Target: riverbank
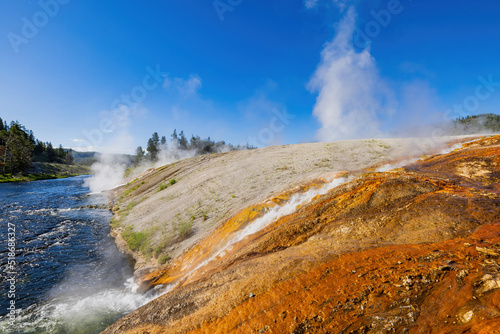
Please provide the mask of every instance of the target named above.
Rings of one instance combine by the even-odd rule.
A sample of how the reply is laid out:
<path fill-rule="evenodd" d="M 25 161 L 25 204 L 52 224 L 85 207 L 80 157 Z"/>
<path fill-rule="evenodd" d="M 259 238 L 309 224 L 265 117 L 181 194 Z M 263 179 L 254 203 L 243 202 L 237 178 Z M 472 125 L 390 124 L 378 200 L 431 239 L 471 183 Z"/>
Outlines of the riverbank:
<path fill-rule="evenodd" d="M 69 165 L 53 163 L 34 163 L 33 167 L 29 170 L 27 174 L 23 175 L 14 175 L 8 174 L 4 175 L 0 175 L 0 183 L 24 182 L 28 182 L 41 180 L 65 178 L 77 176 L 82 175 L 86 175 L 91 174 L 91 170 L 89 166 L 75 165 Z"/>

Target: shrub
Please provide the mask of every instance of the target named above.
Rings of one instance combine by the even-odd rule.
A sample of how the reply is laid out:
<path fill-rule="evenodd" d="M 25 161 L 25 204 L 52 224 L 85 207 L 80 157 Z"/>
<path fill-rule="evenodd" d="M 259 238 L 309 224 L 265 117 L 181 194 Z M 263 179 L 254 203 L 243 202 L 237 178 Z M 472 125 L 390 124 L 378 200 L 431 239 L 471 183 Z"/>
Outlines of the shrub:
<path fill-rule="evenodd" d="M 162 242 L 153 249 L 153 257 L 158 258 L 160 254 L 167 246 L 168 242 L 164 240 L 163 242 Z"/>
<path fill-rule="evenodd" d="M 169 185 L 173 185 L 178 182 L 174 179 L 171 179 L 169 183 L 171 184 Z"/>
<path fill-rule="evenodd" d="M 182 240 L 186 239 L 191 233 L 194 219 L 190 219 L 190 220 L 183 222 L 178 225 L 178 229 L 179 235 L 181 239 Z"/>
<path fill-rule="evenodd" d="M 141 251 L 144 255 L 151 251 L 150 250 L 148 236 L 149 238 L 149 233 L 145 232 L 136 232 L 132 231 L 131 225 L 126 230 L 122 232 L 121 236 L 127 243 L 127 244 L 132 251 Z"/>
<path fill-rule="evenodd" d="M 163 190 L 167 188 L 168 188 L 168 184 L 160 184 L 158 192 Z"/>
<path fill-rule="evenodd" d="M 164 264 L 171 259 L 171 257 L 169 255 L 165 254 L 161 256 L 158 261 L 162 266 Z"/>

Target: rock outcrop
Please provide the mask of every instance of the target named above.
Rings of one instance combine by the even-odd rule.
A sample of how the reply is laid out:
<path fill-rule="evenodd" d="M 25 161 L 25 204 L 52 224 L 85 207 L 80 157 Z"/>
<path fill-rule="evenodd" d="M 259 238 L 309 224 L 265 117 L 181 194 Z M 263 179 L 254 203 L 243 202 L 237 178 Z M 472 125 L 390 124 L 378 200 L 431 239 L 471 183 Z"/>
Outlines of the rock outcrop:
<path fill-rule="evenodd" d="M 223 224 L 216 226 L 160 269 L 146 274 L 143 278 L 143 287 L 168 286 L 170 291 L 121 319 L 103 333 L 407 333 L 496 333 L 500 327 L 500 172 L 500 136 L 492 136 L 468 143 L 450 153 L 433 155 L 387 172 L 377 172 L 381 166 L 338 174 L 329 179 L 310 180 L 303 185 L 241 210 Z M 324 189 L 330 183 L 332 188 L 293 208 L 291 212 L 254 229 L 266 216 L 288 205 L 305 194 L 314 194 L 315 189 Z"/>

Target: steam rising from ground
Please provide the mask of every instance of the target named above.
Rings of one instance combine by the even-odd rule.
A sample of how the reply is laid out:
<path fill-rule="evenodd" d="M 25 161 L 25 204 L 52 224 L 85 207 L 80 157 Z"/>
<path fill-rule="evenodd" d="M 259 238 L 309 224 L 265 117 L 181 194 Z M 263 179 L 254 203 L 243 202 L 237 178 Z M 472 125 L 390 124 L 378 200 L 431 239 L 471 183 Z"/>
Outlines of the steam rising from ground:
<path fill-rule="evenodd" d="M 193 157 L 197 154 L 196 150 L 182 150 L 178 148 L 178 144 L 175 140 L 170 142 L 170 146 L 161 148 L 158 154 L 158 161 L 154 162 L 144 162 L 142 166 L 148 168 L 151 167 L 157 167 L 172 163 L 181 160 Z"/>
<path fill-rule="evenodd" d="M 133 138 L 130 134 L 129 127 L 132 115 L 141 114 L 145 111 L 137 106 L 130 107 L 123 105 L 119 105 L 115 110 L 103 112 L 103 117 L 112 121 L 109 131 L 105 134 L 108 138 L 106 147 L 98 157 L 98 161 L 92 165 L 93 177 L 87 179 L 85 185 L 89 187 L 90 191 L 95 193 L 109 190 L 123 183 L 123 176 L 129 162 L 124 155 L 115 154 L 118 152 L 126 152 L 133 148 L 134 143 Z"/>
<path fill-rule="evenodd" d="M 123 183 L 123 176 L 127 166 L 127 161 L 118 155 L 107 154 L 103 154 L 99 156 L 99 161 L 93 164 L 91 168 L 95 175 L 88 179 L 87 179 L 85 185 L 89 187 L 91 192 L 95 193 L 109 190 Z"/>
<path fill-rule="evenodd" d="M 160 147 L 160 151 L 158 153 L 158 161 L 152 161 L 145 159 L 137 166 L 135 166 L 132 172 L 127 176 L 127 180 L 133 179 L 146 171 L 151 168 L 156 168 L 182 160 L 191 158 L 200 154 L 194 149 L 179 149 L 177 140 L 171 141 L 169 146 L 164 147 Z M 231 146 L 225 145 L 223 146 L 219 146 L 215 148 L 215 153 L 225 153 L 232 150 Z M 239 149 L 245 149 L 240 147 Z"/>
<path fill-rule="evenodd" d="M 379 114 L 388 112 L 391 99 L 391 95 L 379 75 L 374 59 L 370 53 L 370 49 L 366 48 L 361 52 L 356 52 L 353 46 L 353 36 L 356 20 L 355 10 L 351 7 L 343 19 L 338 25 L 337 35 L 331 42 L 326 44 L 322 52 L 322 60 L 315 72 L 309 84 L 309 89 L 318 94 L 313 113 L 321 123 L 321 127 L 317 134 L 318 139 L 322 141 L 330 141 L 344 139 L 379 137 L 382 133 L 380 126 Z"/>
<path fill-rule="evenodd" d="M 441 101 L 436 90 L 424 78 L 433 76 L 432 72 L 427 70 L 422 65 L 405 62 L 398 70 L 409 75 L 412 79 L 394 83 L 390 83 L 383 79 L 377 68 L 377 64 L 371 53 L 369 40 L 367 46 L 359 52 L 354 46 L 357 14 L 354 5 L 344 11 L 347 1 L 332 1 L 340 7 L 343 17 L 336 27 L 336 36 L 324 46 L 321 55 L 321 60 L 308 85 L 309 90 L 317 94 L 313 114 L 322 125 L 316 134 L 317 139 L 325 142 L 346 139 L 354 139 L 384 137 L 436 137 L 469 133 L 486 133 L 484 126 L 478 125 L 463 127 L 453 122 L 451 117 L 466 116 L 465 112 L 457 114 L 454 106 L 453 111 Z M 320 0 L 305 0 L 305 8 L 312 8 L 319 5 Z"/>

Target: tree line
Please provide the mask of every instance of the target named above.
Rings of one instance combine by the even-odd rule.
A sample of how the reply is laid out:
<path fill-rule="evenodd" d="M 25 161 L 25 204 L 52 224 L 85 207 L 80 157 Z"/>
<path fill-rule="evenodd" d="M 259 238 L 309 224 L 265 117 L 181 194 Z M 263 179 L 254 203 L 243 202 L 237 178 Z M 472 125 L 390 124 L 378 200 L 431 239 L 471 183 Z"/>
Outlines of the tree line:
<path fill-rule="evenodd" d="M 466 134 L 471 134 L 484 131 L 493 132 L 500 132 L 500 115 L 490 113 L 488 114 L 482 114 L 476 115 L 457 118 L 454 122 L 454 128 L 457 130 Z"/>
<path fill-rule="evenodd" d="M 144 161 L 155 162 L 159 160 L 161 151 L 170 151 L 175 156 L 179 157 L 181 152 L 186 152 L 191 151 L 195 155 L 199 155 L 246 149 L 253 149 L 254 147 L 248 145 L 242 146 L 229 144 L 224 141 L 213 141 L 209 137 L 205 139 L 192 135 L 189 141 L 182 130 L 178 134 L 176 129 L 175 129 L 167 142 L 167 136 L 161 136 L 155 131 L 147 143 L 146 150 L 144 150 L 142 146 L 137 147 L 134 164 L 137 165 Z"/>
<path fill-rule="evenodd" d="M 33 131 L 29 130 L 17 121 L 13 121 L 9 124 L 0 118 L 0 171 L 2 175 L 23 173 L 31 166 L 33 162 L 47 162 L 54 163 L 73 164 L 74 161 L 71 149 L 67 150 L 60 145 L 58 148 L 54 148 L 51 142 L 43 142 L 35 138 Z"/>

